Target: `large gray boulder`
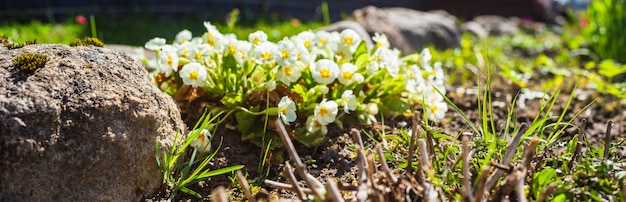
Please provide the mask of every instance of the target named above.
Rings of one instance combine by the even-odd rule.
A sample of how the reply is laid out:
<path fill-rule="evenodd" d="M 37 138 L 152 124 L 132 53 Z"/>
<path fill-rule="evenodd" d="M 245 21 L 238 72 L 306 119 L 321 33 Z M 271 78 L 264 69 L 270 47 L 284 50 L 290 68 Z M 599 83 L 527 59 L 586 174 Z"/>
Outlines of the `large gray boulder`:
<path fill-rule="evenodd" d="M 392 47 L 396 47 L 405 54 L 420 51 L 427 46 L 432 45 L 438 49 L 445 49 L 454 47 L 459 45 L 461 36 L 460 29 L 456 18 L 444 11 L 435 11 L 425 12 L 404 8 L 380 8 L 368 6 L 363 8 L 355 10 L 352 14 L 351 18 L 362 25 L 372 36 L 377 32 L 386 34 Z"/>
<path fill-rule="evenodd" d="M 154 193 L 161 187 L 162 179 L 155 160 L 155 141 L 160 141 L 162 151 L 170 148 L 177 130 L 185 128 L 177 107 L 172 99 L 154 86 L 142 64 L 126 54 L 99 47 L 71 47 L 64 45 L 28 45 L 22 48 L 9 50 L 0 45 L 0 201 L 138 201 Z M 45 66 L 31 74 L 24 74 L 12 64 L 12 59 L 24 53 L 37 53 L 51 57 Z"/>

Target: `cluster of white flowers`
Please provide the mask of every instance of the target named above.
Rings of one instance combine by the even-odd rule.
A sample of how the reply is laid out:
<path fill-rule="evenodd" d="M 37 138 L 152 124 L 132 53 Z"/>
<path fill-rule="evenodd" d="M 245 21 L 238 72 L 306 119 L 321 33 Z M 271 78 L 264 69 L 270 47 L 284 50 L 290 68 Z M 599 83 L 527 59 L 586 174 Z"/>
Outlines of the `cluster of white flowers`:
<path fill-rule="evenodd" d="M 176 71 L 185 85 L 204 87 L 210 84 L 206 81 L 210 71 L 222 64 L 222 56 L 232 55 L 239 65 L 249 64 L 262 66 L 253 70 L 247 79 L 256 85 L 264 84 L 269 91 L 275 88 L 277 82 L 289 87 L 296 84 L 306 75 L 316 86 L 310 87 L 311 90 L 317 89 L 322 95 L 313 112 L 306 120 L 306 126 L 309 132 L 327 133 L 327 124 L 333 123 L 340 112 L 347 114 L 359 110 L 368 117 L 368 122 L 376 121 L 375 116 L 379 111 L 376 103 L 357 103 L 364 101 L 364 91 L 355 92 L 353 86 L 363 84 L 367 79 L 384 71 L 394 79 L 401 75 L 406 78 L 406 92 L 405 97 L 422 103 L 426 107 L 429 119 L 436 121 L 442 118 L 448 108 L 442 96 L 436 92 L 435 87 L 445 94 L 443 70 L 440 63 L 430 64 L 431 56 L 428 48 L 422 51 L 419 64 L 409 64 L 400 59 L 400 52 L 396 49 L 392 49 L 385 35 L 376 33 L 372 39 L 376 44 L 367 50 L 368 59 L 359 66 L 352 62 L 356 52 L 363 40 L 354 30 L 347 29 L 340 32 L 306 31 L 291 37 L 287 37 L 276 43 L 268 41 L 267 33 L 260 31 L 249 34 L 248 40 L 238 40 L 234 34 L 223 34 L 209 22 L 203 22 L 207 30 L 202 36 L 194 37 L 190 31 L 184 30 L 177 34 L 174 42 L 170 45 L 162 38 L 155 38 L 145 43 L 145 48 L 157 52 L 156 62 L 150 62 L 155 70 L 166 76 L 171 76 Z M 285 95 L 278 105 L 279 116 L 286 125 L 296 120 L 297 103 Z M 341 89 L 343 91 L 330 96 L 328 84 L 342 85 L 331 90 Z"/>

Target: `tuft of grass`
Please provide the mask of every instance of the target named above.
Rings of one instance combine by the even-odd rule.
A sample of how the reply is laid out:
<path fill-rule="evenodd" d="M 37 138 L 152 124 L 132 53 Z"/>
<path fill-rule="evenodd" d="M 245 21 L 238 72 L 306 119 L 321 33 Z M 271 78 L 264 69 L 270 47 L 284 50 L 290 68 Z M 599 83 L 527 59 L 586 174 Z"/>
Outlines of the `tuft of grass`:
<path fill-rule="evenodd" d="M 222 168 L 215 170 L 211 170 L 207 167 L 209 163 L 218 152 L 222 141 L 214 152 L 207 156 L 201 156 L 198 152 L 198 148 L 195 146 L 191 152 L 189 147 L 192 142 L 201 135 L 203 129 L 207 129 L 215 126 L 213 124 L 220 115 L 216 115 L 212 119 L 207 111 L 198 121 L 189 135 L 184 138 L 182 142 L 179 142 L 179 133 L 177 133 L 174 140 L 173 147 L 168 153 L 163 153 L 162 157 L 159 156 L 159 141 L 155 142 L 156 154 L 156 161 L 163 175 L 163 183 L 172 191 L 168 199 L 172 201 L 178 192 L 182 192 L 201 199 L 203 197 L 197 192 L 188 188 L 188 186 L 211 177 L 236 171 L 242 169 L 244 165 L 239 165 Z"/>

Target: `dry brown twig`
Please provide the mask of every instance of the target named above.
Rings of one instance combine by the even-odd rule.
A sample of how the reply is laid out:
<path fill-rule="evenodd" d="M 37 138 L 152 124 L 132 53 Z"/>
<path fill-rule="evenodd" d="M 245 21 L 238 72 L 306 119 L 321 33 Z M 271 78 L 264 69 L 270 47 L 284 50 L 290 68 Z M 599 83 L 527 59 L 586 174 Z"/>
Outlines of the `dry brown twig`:
<path fill-rule="evenodd" d="M 251 202 L 256 202 L 256 200 L 252 193 L 250 189 L 250 187 L 246 179 L 243 175 L 243 173 L 239 170 L 238 170 L 234 173 L 236 173 L 236 177 L 242 190 L 243 190 L 247 199 Z"/>

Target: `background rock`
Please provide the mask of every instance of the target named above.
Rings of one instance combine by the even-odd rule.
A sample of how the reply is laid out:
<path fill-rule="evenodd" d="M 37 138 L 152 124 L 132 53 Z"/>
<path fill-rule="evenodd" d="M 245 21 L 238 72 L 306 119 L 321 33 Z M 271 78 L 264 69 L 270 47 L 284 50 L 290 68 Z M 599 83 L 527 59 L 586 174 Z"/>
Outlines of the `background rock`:
<path fill-rule="evenodd" d="M 142 64 L 125 54 L 103 48 L 93 47 L 69 47 L 65 45 L 28 45 L 22 48 L 10 50 L 0 48 L 0 180 L 0 201 L 137 201 L 155 193 L 161 186 L 161 174 L 155 162 L 155 139 L 161 142 L 161 151 L 171 147 L 176 130 L 185 128 L 179 112 L 173 100 L 154 86 Z M 11 60 L 24 53 L 38 53 L 51 57 L 45 67 L 37 70 L 31 75 L 26 75 L 14 66 Z"/>
<path fill-rule="evenodd" d="M 399 49 L 405 54 L 409 54 L 421 50 L 429 45 L 433 45 L 438 49 L 445 49 L 458 46 L 460 42 L 460 29 L 456 18 L 444 11 L 435 11 L 425 12 L 404 8 L 377 8 L 372 6 L 368 6 L 354 11 L 352 14 L 352 19 L 359 23 L 372 35 L 377 32 L 386 34 L 390 42 L 391 46 Z"/>
<path fill-rule="evenodd" d="M 509 18 L 500 16 L 492 15 L 488 15 L 484 16 L 479 16 L 470 21 L 478 24 L 482 27 L 487 31 L 489 35 L 497 36 L 502 35 L 511 35 L 516 34 L 519 30 L 519 24 L 517 18 Z"/>

